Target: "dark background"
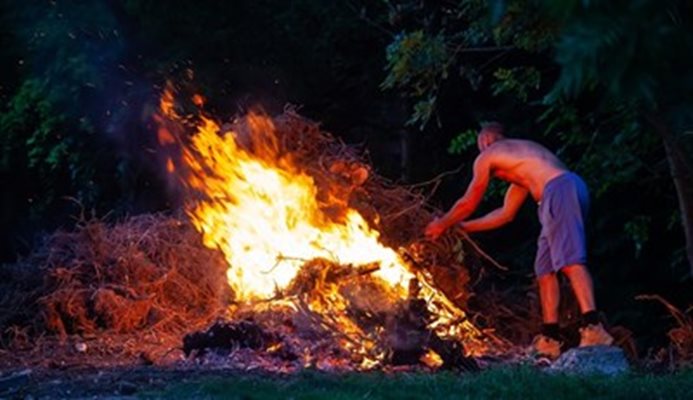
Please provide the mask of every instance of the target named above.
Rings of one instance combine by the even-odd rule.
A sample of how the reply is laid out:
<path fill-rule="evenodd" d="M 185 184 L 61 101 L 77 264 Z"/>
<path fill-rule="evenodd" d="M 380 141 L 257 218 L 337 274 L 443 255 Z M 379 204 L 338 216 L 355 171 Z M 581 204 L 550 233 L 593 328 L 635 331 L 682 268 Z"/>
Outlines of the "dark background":
<path fill-rule="evenodd" d="M 300 106 L 300 112 L 366 153 L 378 173 L 403 184 L 421 182 L 459 167 L 461 172 L 446 176 L 431 202 L 446 210 L 465 189 L 476 152 L 472 145 L 450 146 L 478 129 L 480 121 L 499 120 L 507 125 L 509 135 L 537 140 L 555 151 L 590 184 L 594 200 L 590 227 L 591 267 L 595 275 L 598 298 L 611 323 L 630 327 L 645 344 L 661 341 L 674 323 L 659 304 L 634 300 L 637 294 L 660 294 L 682 308 L 691 304 L 691 283 L 678 202 L 661 142 L 644 121 L 649 86 L 636 93 L 628 91 L 648 79 L 655 83 L 652 97 L 676 100 L 676 85 L 667 85 L 672 73 L 648 69 L 648 60 L 626 60 L 617 72 L 601 66 L 614 64 L 605 59 L 582 71 L 580 85 L 587 87 L 568 96 L 550 98 L 557 88 L 572 86 L 578 73 L 565 66 L 576 54 L 613 54 L 608 45 L 628 49 L 630 34 L 617 31 L 611 43 L 589 42 L 642 19 L 656 20 L 647 9 L 656 2 L 639 2 L 645 9 L 632 9 L 623 1 L 619 7 L 594 7 L 569 15 L 554 2 L 388 2 L 298 0 L 289 2 L 258 0 L 167 2 L 141 0 L 77 2 L 61 1 L 0 2 L 0 58 L 3 68 L 0 86 L 0 262 L 12 262 L 27 254 L 46 232 L 70 227 L 81 211 L 112 219 L 134 214 L 172 209 L 175 202 L 167 194 L 151 116 L 166 80 L 172 80 L 181 90 L 193 88 L 209 97 L 208 110 L 223 119 L 258 105 L 270 113 L 280 112 L 287 103 Z M 476 235 L 485 249 L 511 268 L 503 280 L 508 284 L 531 288 L 535 239 L 539 231 L 535 204 L 527 204 L 513 224 L 494 232 Z M 681 109 L 687 100 L 672 104 L 657 103 L 676 127 L 683 149 L 690 145 L 690 120 Z M 681 70 L 691 70 L 691 58 L 660 42 L 656 62 L 668 53 Z M 501 204 L 500 190 L 494 189 L 480 210 L 487 211 Z M 416 105 L 434 97 L 432 112 L 416 115 Z M 423 33 L 419 41 L 402 41 L 417 31 Z M 688 20 L 676 25 L 690 34 Z M 634 46 L 649 46 L 645 35 Z M 686 12 L 685 2 L 670 3 Z M 435 52 L 439 41 L 445 51 Z"/>

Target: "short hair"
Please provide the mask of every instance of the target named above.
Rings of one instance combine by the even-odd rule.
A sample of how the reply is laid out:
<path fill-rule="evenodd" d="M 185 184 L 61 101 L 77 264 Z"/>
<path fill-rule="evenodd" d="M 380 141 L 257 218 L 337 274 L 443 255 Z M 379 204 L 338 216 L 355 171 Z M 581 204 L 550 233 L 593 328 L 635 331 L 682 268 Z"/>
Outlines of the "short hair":
<path fill-rule="evenodd" d="M 480 133 L 484 131 L 487 131 L 495 133 L 504 136 L 505 130 L 505 128 L 501 123 L 493 121 L 491 122 L 483 123 L 481 126 L 481 130 L 478 132 Z"/>

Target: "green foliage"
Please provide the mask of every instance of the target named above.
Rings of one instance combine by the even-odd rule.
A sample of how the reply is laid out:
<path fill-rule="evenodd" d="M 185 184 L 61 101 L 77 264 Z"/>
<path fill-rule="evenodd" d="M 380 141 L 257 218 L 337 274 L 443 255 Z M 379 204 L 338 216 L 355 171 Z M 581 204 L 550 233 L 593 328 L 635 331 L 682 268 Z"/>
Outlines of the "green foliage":
<path fill-rule="evenodd" d="M 485 2 L 478 0 L 455 1 L 440 5 L 438 11 L 446 16 L 441 19 L 424 14 L 431 11 L 422 4 L 403 0 L 395 2 L 392 9 L 407 10 L 423 29 L 413 29 L 410 34 L 405 31 L 395 36 L 386 51 L 386 70 L 388 74 L 381 85 L 381 89 L 394 89 L 416 100 L 410 123 L 417 123 L 423 131 L 433 115 L 440 97 L 439 92 L 445 81 L 452 77 L 465 79 L 473 90 L 490 90 L 493 95 L 508 94 L 522 101 L 529 101 L 529 92 L 538 90 L 542 82 L 541 74 L 535 65 L 493 68 L 507 53 L 517 49 L 533 52 L 547 51 L 555 40 L 556 26 L 532 5 L 522 1 Z M 486 81 L 491 82 L 490 87 L 483 85 Z M 475 55 L 479 55 L 488 54 L 484 59 Z M 441 21 L 437 25 L 431 21 Z"/>
<path fill-rule="evenodd" d="M 420 100 L 415 103 L 413 108 L 413 112 L 410 118 L 407 122 L 407 125 L 412 125 L 419 124 L 419 129 L 423 130 L 426 124 L 431 118 L 434 114 L 436 102 L 436 96 L 432 96 L 425 99 Z"/>
<path fill-rule="evenodd" d="M 477 143 L 477 130 L 473 129 L 468 129 L 456 135 L 450 142 L 448 149 L 449 154 L 457 155 L 467 151 L 473 148 Z"/>
<path fill-rule="evenodd" d="M 56 3 L 49 6 L 38 7 L 31 4 L 16 4 L 9 9 L 7 17 L 16 28 L 17 38 L 26 50 L 22 55 L 22 65 L 25 70 L 24 78 L 0 112 L 0 167 L 16 176 L 25 176 L 33 187 L 33 214 L 38 218 L 53 207 L 58 197 L 72 196 L 87 204 L 93 203 L 99 196 L 99 189 L 94 183 L 96 167 L 105 159 L 97 149 L 100 143 L 94 129 L 98 115 L 104 112 L 94 107 L 94 94 L 104 89 L 109 72 L 107 68 L 117 61 L 120 44 L 119 35 L 110 12 L 102 3 L 86 3 L 73 8 Z"/>
<path fill-rule="evenodd" d="M 17 150 L 23 149 L 30 168 L 38 168 L 47 173 L 53 171 L 63 162 L 67 147 L 66 143 L 62 141 L 60 131 L 66 120 L 65 114 L 55 113 L 55 106 L 47 97 L 43 86 L 36 80 L 27 80 L 11 100 L 7 111 L 0 115 L 0 131 L 4 132 L 2 139 L 2 168 L 8 168 L 12 163 L 12 157 L 22 157 Z"/>
<path fill-rule="evenodd" d="M 436 94 L 442 80 L 447 78 L 447 63 L 449 57 L 442 35 L 431 36 L 419 30 L 411 33 L 402 33 L 396 36 L 391 44 L 387 46 L 386 57 L 388 75 L 380 86 L 384 89 L 390 89 L 397 88 L 404 91 L 407 95 L 416 98 L 426 97 L 415 103 L 413 113 L 408 123 L 413 124 L 419 123 L 422 130 L 433 114 L 436 100 Z"/>
<path fill-rule="evenodd" d="M 56 106 L 46 94 L 45 87 L 36 80 L 26 80 L 11 100 L 6 111 L 0 114 L 0 148 L 0 166 L 3 170 L 21 173 L 24 167 L 35 171 L 34 179 L 45 182 L 55 182 L 55 185 L 45 185 L 42 189 L 40 200 L 35 206 L 42 210 L 55 200 L 55 196 L 61 192 L 60 181 L 55 179 L 56 175 L 69 170 L 77 171 L 79 164 L 78 154 L 73 138 L 65 134 L 66 116 L 56 111 Z M 73 177 L 77 179 L 91 179 L 82 175 Z"/>
<path fill-rule="evenodd" d="M 510 44 L 522 50 L 533 53 L 540 53 L 551 49 L 555 44 L 558 28 L 553 18 L 547 18 L 546 13 L 533 2 L 497 0 L 489 2 L 493 20 L 497 21 L 493 25 L 493 35 L 496 43 Z M 492 13 L 504 11 L 500 19 Z M 503 3 L 503 8 L 494 4 Z"/>
<path fill-rule="evenodd" d="M 492 85 L 492 94 L 497 95 L 506 93 L 515 96 L 519 101 L 526 102 L 528 99 L 528 91 L 539 89 L 541 81 L 541 76 L 538 70 L 533 67 L 518 67 L 516 68 L 498 68 L 493 75 L 496 80 Z"/>
<path fill-rule="evenodd" d="M 396 36 L 391 44 L 387 46 L 386 56 L 388 75 L 382 84 L 382 88 L 404 88 L 414 96 L 419 96 L 437 90 L 440 80 L 447 78 L 447 64 L 448 56 L 442 35 L 430 36 L 420 30 L 410 33 L 402 33 Z"/>

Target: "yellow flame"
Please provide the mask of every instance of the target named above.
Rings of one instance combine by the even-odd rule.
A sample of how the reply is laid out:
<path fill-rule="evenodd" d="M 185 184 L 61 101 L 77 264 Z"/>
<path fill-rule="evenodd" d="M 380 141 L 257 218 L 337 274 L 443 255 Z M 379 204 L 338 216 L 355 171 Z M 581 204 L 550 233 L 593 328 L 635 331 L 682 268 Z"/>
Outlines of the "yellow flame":
<path fill-rule="evenodd" d="M 227 272 L 228 281 L 238 300 L 254 300 L 271 298 L 278 289 L 286 288 L 307 260 L 321 258 L 355 266 L 376 263 L 381 267 L 372 274 L 405 296 L 408 279 L 413 277 L 398 254 L 379 242 L 379 232 L 371 229 L 365 219 L 355 209 L 348 209 L 340 222 L 331 221 L 320 208 L 317 199 L 317 189 L 313 178 L 296 167 L 290 158 L 278 156 L 276 132 L 271 118 L 251 113 L 248 117 L 249 132 L 253 152 L 239 145 L 237 132 L 219 133 L 219 124 L 204 116 L 192 140 L 191 151 L 184 152 L 184 160 L 192 172 L 187 184 L 206 195 L 204 199 L 187 210 L 194 224 L 202 233 L 205 245 L 222 250 L 230 266 Z"/>
<path fill-rule="evenodd" d="M 437 368 L 441 367 L 444 363 L 442 357 L 432 349 L 428 349 L 427 352 L 420 357 L 420 361 L 424 364 L 431 368 Z"/>

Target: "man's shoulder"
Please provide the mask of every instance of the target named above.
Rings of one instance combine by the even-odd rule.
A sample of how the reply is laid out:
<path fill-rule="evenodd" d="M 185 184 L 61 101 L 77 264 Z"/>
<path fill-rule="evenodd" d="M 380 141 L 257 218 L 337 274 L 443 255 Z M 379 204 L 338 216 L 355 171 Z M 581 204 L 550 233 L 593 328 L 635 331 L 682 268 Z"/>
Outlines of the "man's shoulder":
<path fill-rule="evenodd" d="M 496 143 L 488 149 L 490 149 L 499 156 L 506 156 L 531 155 L 539 153 L 543 154 L 548 153 L 553 154 L 550 150 L 543 145 L 535 141 L 526 139 L 506 139 Z"/>
<path fill-rule="evenodd" d="M 484 157 L 491 160 L 501 158 L 505 158 L 514 154 L 517 154 L 519 150 L 533 147 L 529 141 L 518 139 L 504 139 L 504 140 L 496 142 L 487 148 L 486 151 L 482 152 L 479 157 Z"/>
<path fill-rule="evenodd" d="M 531 140 L 527 139 L 511 138 L 506 139 L 497 143 L 503 147 L 525 146 L 530 147 L 545 147 L 538 142 Z"/>

